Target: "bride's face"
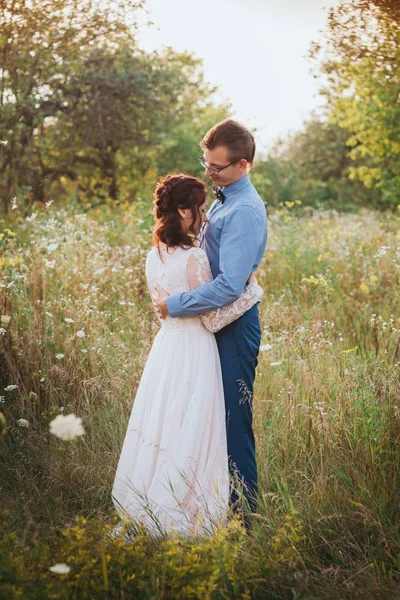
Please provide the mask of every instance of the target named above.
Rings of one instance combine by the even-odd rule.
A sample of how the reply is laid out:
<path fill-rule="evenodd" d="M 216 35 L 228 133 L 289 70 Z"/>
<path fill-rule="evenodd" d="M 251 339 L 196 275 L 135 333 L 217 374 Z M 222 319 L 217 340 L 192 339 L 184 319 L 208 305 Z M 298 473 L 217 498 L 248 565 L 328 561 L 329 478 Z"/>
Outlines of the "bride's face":
<path fill-rule="evenodd" d="M 207 201 L 205 201 L 199 208 L 197 217 L 193 227 L 194 232 L 196 236 L 199 234 L 201 227 L 203 223 L 207 222 Z"/>
<path fill-rule="evenodd" d="M 182 229 L 184 232 L 189 234 L 193 232 L 197 236 L 203 223 L 207 221 L 207 200 L 202 205 L 198 207 L 198 210 L 194 224 L 192 214 L 190 209 L 180 209 L 179 213 L 180 211 Z M 192 229 L 189 228 L 192 226 Z"/>

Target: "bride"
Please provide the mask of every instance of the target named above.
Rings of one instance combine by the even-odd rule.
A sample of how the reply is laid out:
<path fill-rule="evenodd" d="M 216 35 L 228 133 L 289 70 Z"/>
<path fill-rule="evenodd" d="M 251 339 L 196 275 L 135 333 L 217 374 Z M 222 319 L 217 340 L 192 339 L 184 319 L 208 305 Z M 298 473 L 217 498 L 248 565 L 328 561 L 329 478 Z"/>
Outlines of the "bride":
<path fill-rule="evenodd" d="M 252 274 L 242 296 L 232 304 L 193 318 L 167 318 L 162 320 L 149 354 L 135 398 L 112 489 L 112 500 L 121 518 L 130 520 L 143 525 L 154 534 L 173 532 L 186 535 L 212 535 L 217 524 L 225 521 L 229 505 L 229 478 L 226 433 L 224 393 L 218 348 L 213 333 L 235 320 L 260 300 L 262 291 Z M 153 234 L 154 247 L 149 252 L 146 263 L 146 274 L 150 295 L 155 298 L 158 285 L 171 294 L 188 291 L 212 279 L 211 269 L 206 253 L 195 245 L 201 226 L 207 222 L 206 207 L 206 189 L 203 182 L 193 177 L 180 174 L 167 176 L 157 185 L 154 196 L 154 210 L 156 222 Z"/>

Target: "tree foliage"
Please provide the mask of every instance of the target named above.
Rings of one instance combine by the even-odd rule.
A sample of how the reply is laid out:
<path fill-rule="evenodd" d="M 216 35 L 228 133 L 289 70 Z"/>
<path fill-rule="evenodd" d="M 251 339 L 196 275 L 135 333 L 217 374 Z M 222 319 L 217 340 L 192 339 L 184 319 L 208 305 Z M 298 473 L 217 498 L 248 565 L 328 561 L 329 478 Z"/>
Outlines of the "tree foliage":
<path fill-rule="evenodd" d="M 61 195 L 67 190 L 87 206 L 110 199 L 132 200 L 139 194 L 142 181 L 150 170 L 154 180 L 161 169 L 169 170 L 178 163 L 177 155 L 190 157 L 186 164 L 197 170 L 197 165 L 192 156 L 196 149 L 186 152 L 199 131 L 199 122 L 225 116 L 228 107 L 215 107 L 212 101 L 213 90 L 205 82 L 200 61 L 188 54 L 180 54 L 168 49 L 161 53 L 146 53 L 137 46 L 135 35 L 138 15 L 145 4 L 131 0 L 23 0 L 0 0 L 0 139 L 2 143 L 0 161 L 0 197 L 3 212 L 7 212 L 14 197 L 25 202 L 44 201 L 52 194 Z"/>
<path fill-rule="evenodd" d="M 354 163 L 349 170 L 349 176 L 354 179 L 358 178 L 367 188 L 380 190 L 382 207 L 398 204 L 400 189 L 400 164 L 398 158 L 400 151 L 400 10 L 396 3 L 390 0 L 378 0 L 371 2 L 360 0 L 350 0 L 330 9 L 326 37 L 323 44 L 314 44 L 311 53 L 312 58 L 320 60 L 320 70 L 327 80 L 323 91 L 327 96 L 330 121 L 349 133 L 346 142 L 350 149 L 350 156 Z"/>
<path fill-rule="evenodd" d="M 263 198 L 274 207 L 285 202 L 299 202 L 304 205 L 321 206 L 351 210 L 365 203 L 365 191 L 361 182 L 349 180 L 349 174 L 352 163 L 346 143 L 349 133 L 336 125 L 320 119 L 314 115 L 304 126 L 302 130 L 284 139 L 278 141 L 266 160 L 261 161 L 256 165 L 253 178 Z M 377 205 L 380 197 L 378 191 L 369 191 L 369 202 Z"/>

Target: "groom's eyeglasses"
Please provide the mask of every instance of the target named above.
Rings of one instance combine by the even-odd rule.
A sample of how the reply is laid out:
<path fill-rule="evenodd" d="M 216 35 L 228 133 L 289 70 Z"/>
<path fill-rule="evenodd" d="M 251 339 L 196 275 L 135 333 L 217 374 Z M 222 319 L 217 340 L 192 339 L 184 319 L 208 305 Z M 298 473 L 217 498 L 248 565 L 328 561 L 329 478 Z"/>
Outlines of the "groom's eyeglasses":
<path fill-rule="evenodd" d="M 204 169 L 208 169 L 210 171 L 215 174 L 219 174 L 221 171 L 234 164 L 240 161 L 237 160 L 233 161 L 227 165 L 220 168 L 216 168 L 211 166 L 205 161 L 203 157 L 198 158 L 198 159 L 200 163 L 204 168 Z"/>

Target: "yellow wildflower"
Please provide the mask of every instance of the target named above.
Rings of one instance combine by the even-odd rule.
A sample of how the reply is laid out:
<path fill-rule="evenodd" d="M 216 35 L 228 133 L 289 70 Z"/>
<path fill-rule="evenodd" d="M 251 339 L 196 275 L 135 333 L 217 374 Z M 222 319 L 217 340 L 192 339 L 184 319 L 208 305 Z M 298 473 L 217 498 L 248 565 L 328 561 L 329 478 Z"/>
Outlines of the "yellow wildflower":
<path fill-rule="evenodd" d="M 378 281 L 378 277 L 375 275 L 370 275 L 369 280 L 369 281 L 371 285 L 375 285 Z"/>
<path fill-rule="evenodd" d="M 354 352 L 358 349 L 358 346 L 356 346 L 353 348 L 347 349 L 340 352 L 340 354 L 348 354 Z"/>

